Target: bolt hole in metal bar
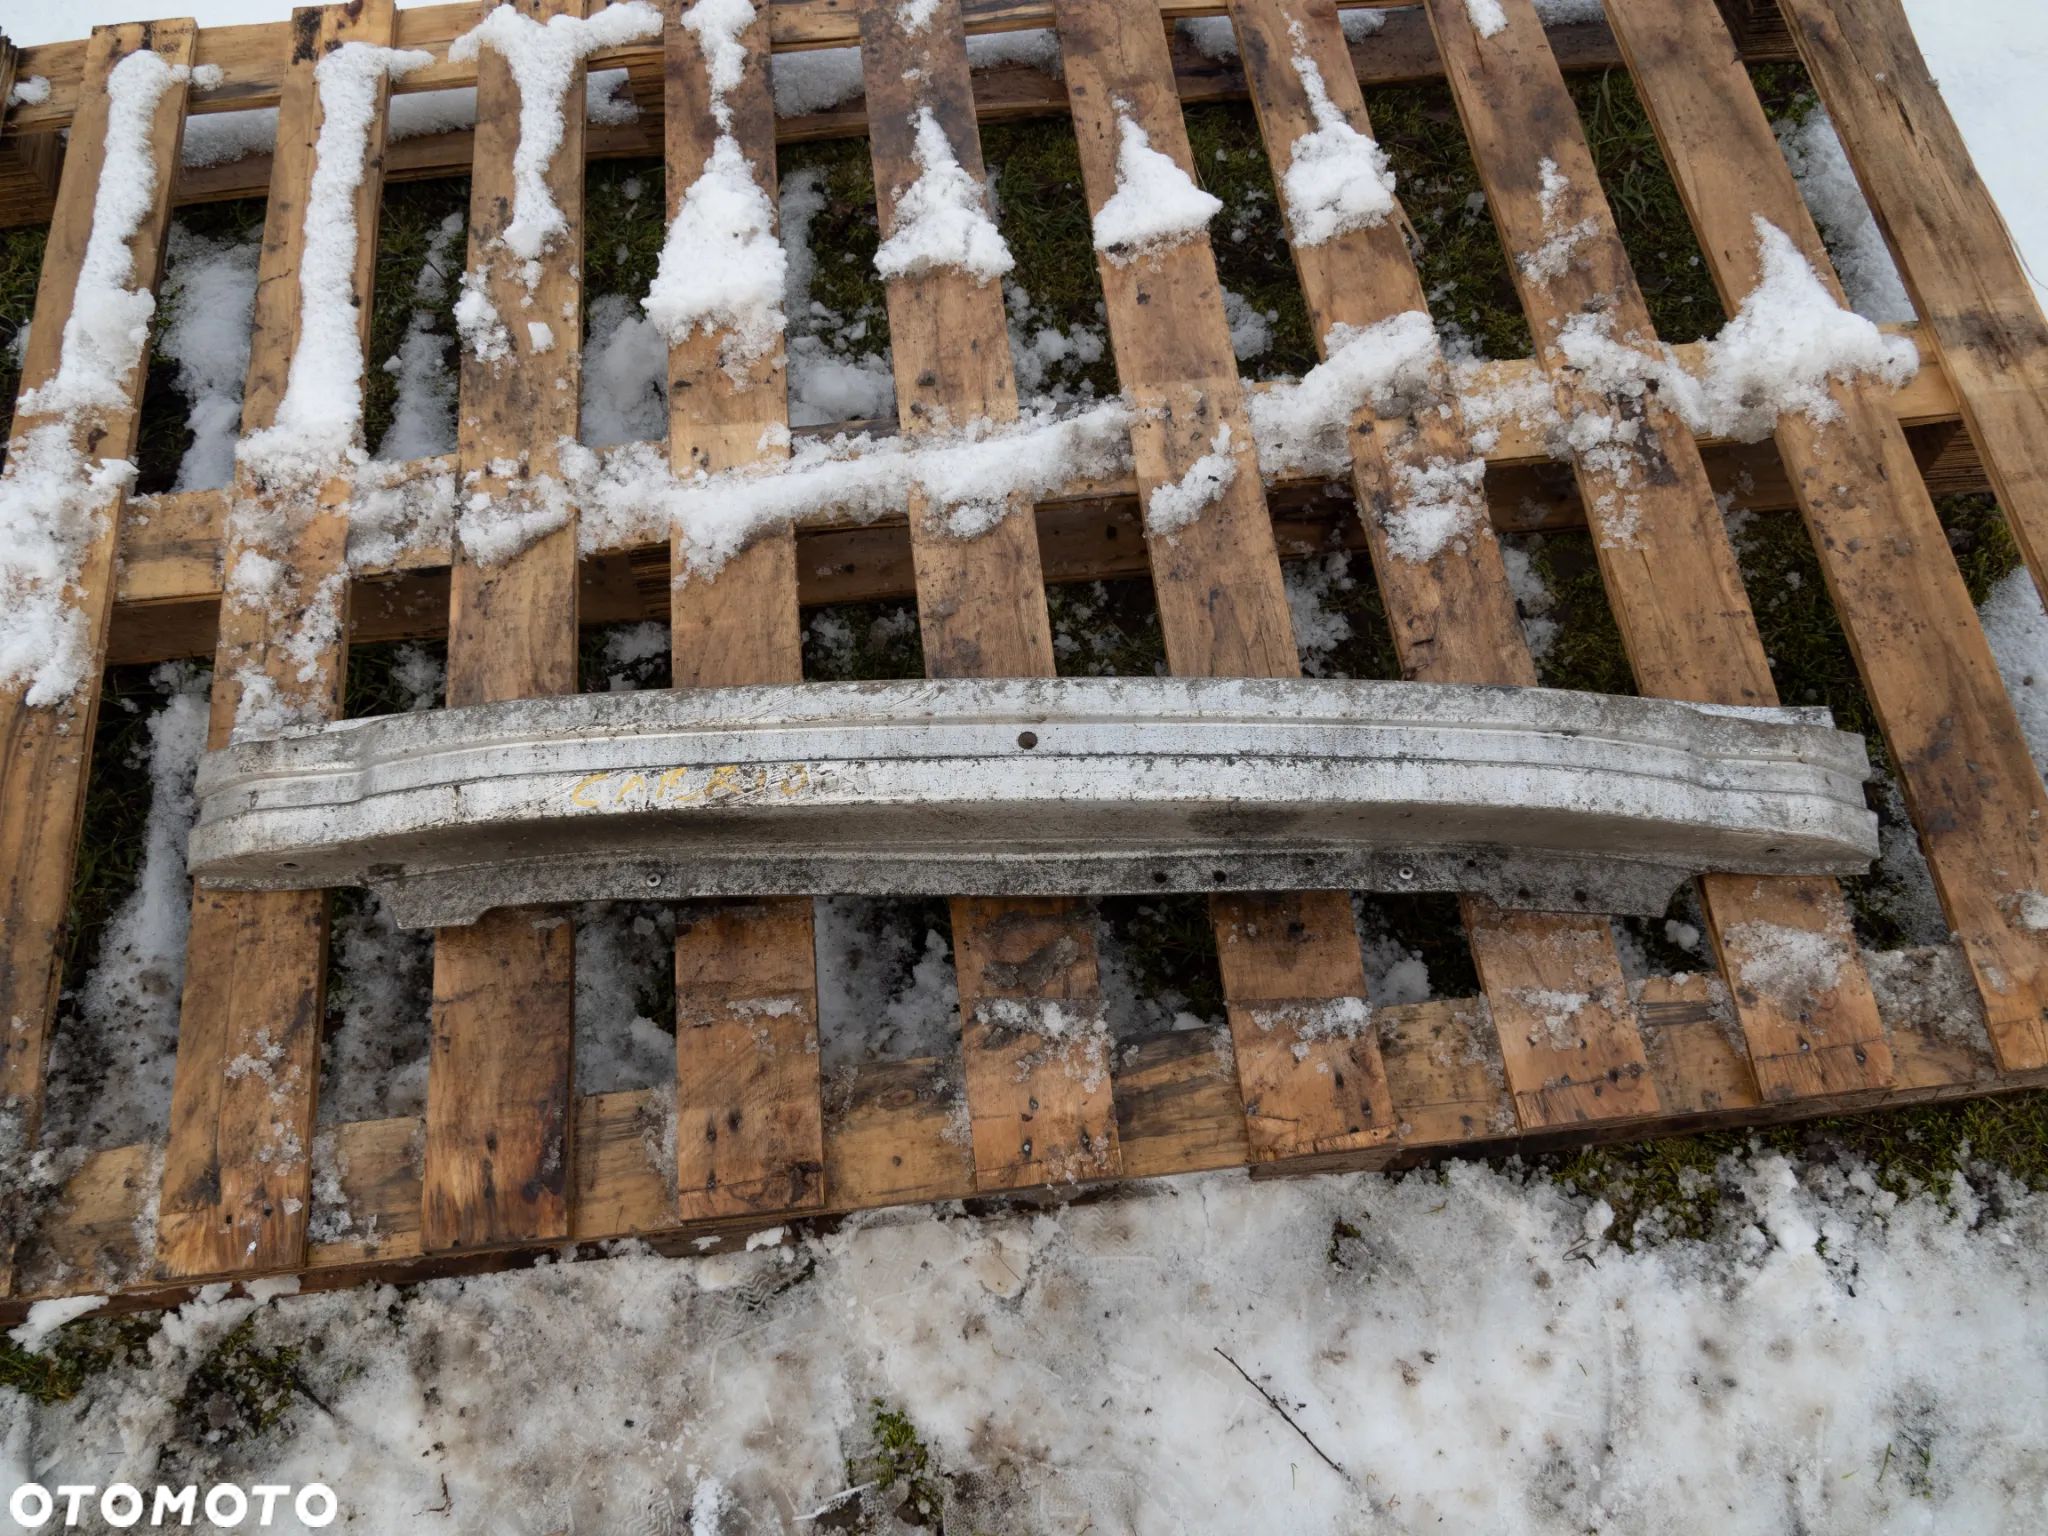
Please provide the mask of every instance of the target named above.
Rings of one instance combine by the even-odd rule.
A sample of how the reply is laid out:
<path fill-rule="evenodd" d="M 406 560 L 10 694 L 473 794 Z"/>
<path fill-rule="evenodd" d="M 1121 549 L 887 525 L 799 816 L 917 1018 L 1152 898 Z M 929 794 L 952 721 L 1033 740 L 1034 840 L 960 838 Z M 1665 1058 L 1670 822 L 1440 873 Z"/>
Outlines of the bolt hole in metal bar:
<path fill-rule="evenodd" d="M 203 882 L 236 889 L 376 885 L 407 925 L 468 923 L 493 906 L 626 897 L 857 893 L 1088 894 L 1323 887 L 1405 891 L 1482 891 L 1509 907 L 1657 914 L 1681 880 L 1701 872 L 1855 873 L 1877 854 L 1875 823 L 1864 802 L 1865 747 L 1820 709 L 1732 708 L 1539 689 L 1328 680 L 1084 678 L 812 684 L 553 698 L 353 721 L 210 752 L 202 765 L 190 867 Z"/>

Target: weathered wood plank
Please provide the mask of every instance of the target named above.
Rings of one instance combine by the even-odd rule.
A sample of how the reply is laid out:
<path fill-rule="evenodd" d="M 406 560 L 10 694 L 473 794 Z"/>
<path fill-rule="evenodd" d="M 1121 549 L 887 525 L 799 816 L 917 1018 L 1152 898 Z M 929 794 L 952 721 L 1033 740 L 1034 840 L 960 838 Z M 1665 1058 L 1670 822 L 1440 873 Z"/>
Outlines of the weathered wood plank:
<path fill-rule="evenodd" d="M 180 1278 L 291 1266 L 303 1256 L 310 1199 L 310 1158 L 324 1001 L 329 906 L 324 892 L 260 893 L 197 891 L 193 903 L 157 1250 L 162 1276 Z M 222 562 L 231 573 L 242 562 L 279 561 L 296 587 L 245 592 L 233 583 L 221 609 L 208 745 L 226 746 L 252 689 L 256 711 L 283 710 L 294 720 L 319 721 L 339 716 L 346 647 L 348 476 L 337 473 L 324 484 L 269 484 L 248 465 L 238 467 Z M 262 251 L 242 423 L 245 436 L 275 424 L 302 329 L 301 269 L 323 112 L 314 71 L 330 50 L 348 42 L 387 43 L 393 31 L 393 8 L 382 4 L 296 11 Z M 375 115 L 352 212 L 358 236 L 352 280 L 360 344 L 367 344 L 379 212 L 382 111 Z"/>
<path fill-rule="evenodd" d="M 85 624 L 84 682 L 72 696 L 53 704 L 29 705 L 27 682 L 0 688 L 0 1021 L 0 1160 L 28 1154 L 39 1134 L 49 1042 L 61 974 L 66 917 L 84 805 L 86 780 L 114 594 L 114 555 L 126 496 L 116 490 L 82 555 L 70 598 Z M 55 378 L 92 227 L 108 132 L 107 76 L 124 57 L 151 48 L 174 65 L 189 62 L 194 42 L 190 22 L 163 22 L 98 29 L 82 66 L 93 86 L 79 115 L 43 262 L 21 384 L 24 395 Z M 168 222 L 170 172 L 178 158 L 185 91 L 176 83 L 164 93 L 152 125 L 150 151 L 158 172 L 155 196 L 130 243 L 137 278 L 155 290 Z M 145 369 L 137 365 L 123 382 L 124 399 L 70 428 L 70 441 L 83 454 L 101 460 L 126 458 L 134 450 Z M 9 1289 L 19 1189 L 0 1190 L 0 1296 Z M 60 424 L 54 415 L 23 412 L 13 421 L 8 477 L 20 474 L 27 433 Z"/>
<path fill-rule="evenodd" d="M 1131 433 L 1139 487 L 1146 506 L 1208 454 L 1228 455 L 1232 471 L 1194 521 L 1146 540 L 1169 663 L 1182 675 L 1297 676 L 1299 661 L 1211 249 L 1204 233 L 1129 262 L 1101 252 L 1098 261 L 1119 377 L 1137 414 Z M 1391 1106 L 1366 1010 L 1363 968 L 1346 892 L 1251 898 L 1218 895 L 1211 911 L 1226 981 L 1253 989 L 1230 1012 L 1254 1158 L 1261 1160 L 1375 1144 L 1394 1134 Z M 1186 173 L 1192 162 L 1165 41 L 1142 0 L 1087 4 L 1063 2 L 1057 12 L 1090 211 L 1098 213 L 1114 194 L 1125 118 Z"/>
<path fill-rule="evenodd" d="M 562 1237 L 569 1231 L 568 1193 L 573 1184 L 573 934 L 567 917 L 540 909 L 499 909 L 470 927 L 441 929 L 436 944 L 421 1245 L 428 1252 Z M 583 178 L 583 66 L 572 67 L 564 98 L 562 144 L 545 171 L 547 190 L 566 222 L 540 259 L 539 279 L 528 288 L 521 259 L 502 238 L 514 214 L 514 160 L 520 137 L 520 91 L 503 56 L 481 49 L 467 265 L 506 327 L 508 355 L 489 360 L 464 347 L 459 384 L 459 462 L 466 492 L 490 498 L 494 517 L 517 516 L 536 494 L 537 478 L 557 473 L 557 442 L 576 435 L 580 377 Z M 452 572 L 447 691 L 449 707 L 576 691 L 577 538 L 573 508 L 564 524 L 494 564 L 458 545 Z M 523 15 L 581 15 L 581 0 L 518 0 Z M 530 313 L 548 328 L 547 346 L 538 350 L 525 318 Z"/>
<path fill-rule="evenodd" d="M 1781 415 L 1774 438 L 1793 479 L 1836 608 L 1896 764 L 1952 930 L 1972 961 L 2001 1067 L 2018 1071 L 2048 1064 L 2048 923 L 2039 909 L 2048 885 L 2048 798 L 1929 496 L 1882 390 L 1836 380 L 1829 389 L 1835 419 L 1817 423 L 1804 414 Z M 1787 235 L 1841 301 L 1824 248 L 1747 78 L 1717 17 L 1667 0 L 1620 0 L 1611 10 L 1725 305 L 1736 310 L 1763 278 L 1757 218 Z M 1820 1073 L 1829 1086 L 1852 1087 L 1836 1017 L 1781 1032 L 1838 1054 Z M 1743 979 L 1740 929 L 1723 903 L 1708 915 L 1734 985 Z M 2041 420 L 2048 424 L 2048 347 L 2041 349 L 2032 389 Z M 1847 921 L 1828 923 L 1828 966 L 1847 951 Z M 1710 898 L 1757 882 L 1714 881 Z M 2017 378 L 2026 379 L 2024 350 L 2010 359 Z M 1851 1032 L 1848 1040 L 1869 1051 L 1870 1035 Z M 1766 952 L 1757 963 L 1783 966 Z"/>
<path fill-rule="evenodd" d="M 801 1210 L 823 1201 L 823 1137 L 819 1074 L 813 903 L 800 900 L 692 904 L 679 911 L 677 947 L 677 1201 L 683 1220 L 735 1217 L 763 1208 Z M 674 685 L 688 688 L 802 680 L 794 533 L 785 529 L 757 541 L 710 578 L 689 577 L 669 589 Z M 726 335 L 701 328 L 670 351 L 669 454 L 676 471 L 724 470 L 786 451 L 787 395 L 780 349 L 756 360 L 736 380 L 725 366 Z M 682 0 L 671 0 L 665 29 L 667 206 L 671 219 L 708 162 L 721 131 L 698 38 L 679 24 Z M 761 11 L 742 38 L 746 53 L 740 81 L 722 98 L 732 134 L 772 205 L 775 195 L 772 98 L 767 75 L 767 19 Z M 680 570 L 684 552 L 676 535 L 670 565 Z"/>
<path fill-rule="evenodd" d="M 955 899 L 951 910 L 976 1187 L 988 1192 L 1116 1174 L 1119 1162 L 1093 926 L 1086 904 L 1075 901 Z M 1004 515 L 969 539 L 947 530 L 953 511 L 913 495 L 907 514 L 926 671 L 933 677 L 1051 676 L 1055 669 L 1035 517 L 1028 500 L 1013 497 Z M 908 434 L 937 431 L 979 420 L 1014 421 L 1018 402 L 1000 284 L 943 265 L 892 277 L 886 285 L 898 416 Z M 917 140 L 926 114 L 962 170 L 978 183 L 984 175 L 959 6 L 944 1 L 914 34 L 890 0 L 867 0 L 861 7 L 862 54 L 882 238 L 898 233 L 901 200 L 924 170 Z"/>
<path fill-rule="evenodd" d="M 1988 189 L 1978 174 L 1897 0 L 1782 0 L 1794 44 L 1813 79 L 1890 246 L 1916 310 L 1932 331 L 1940 359 L 1955 381 L 1965 421 L 1982 454 L 1994 491 L 2039 588 L 2048 593 L 2048 322 Z"/>
<path fill-rule="evenodd" d="M 1883 994 L 1897 1077 L 1891 1088 L 1770 1103 L 1757 1089 L 1743 1050 L 1699 977 L 1651 977 L 1641 985 L 1640 1014 L 1665 1112 L 1652 1121 L 1583 1124 L 1537 1135 L 1519 1134 L 1485 1008 L 1477 997 L 1386 1008 L 1375 1019 L 1404 1137 L 1342 1154 L 1252 1163 L 1227 1038 L 1210 1031 L 1176 1032 L 1122 1043 L 1112 1066 L 1126 1178 L 1147 1178 L 1252 1164 L 1254 1175 L 1409 1165 L 1446 1155 L 1535 1153 L 1614 1139 L 1766 1124 L 2048 1086 L 2048 1070 L 2000 1076 L 1977 1014 L 1961 1017 L 1942 1000 L 1965 968 L 1955 951 L 1939 947 L 1884 956 L 1884 968 L 1906 985 Z M 948 1062 L 926 1059 L 865 1065 L 834 1090 L 826 1141 L 830 1212 L 973 1196 L 975 1188 L 956 1114 L 957 1083 Z M 516 1254 L 421 1255 L 415 1230 L 419 1120 L 391 1119 L 335 1127 L 333 1145 L 350 1235 L 312 1247 L 301 1277 L 307 1291 L 501 1267 Z M 95 1154 L 68 1183 L 24 1259 L 24 1285 L 13 1300 L 0 1300 L 0 1327 L 12 1326 L 36 1298 L 76 1292 L 84 1279 L 117 1292 L 110 1311 L 178 1305 L 193 1289 L 133 1280 L 134 1231 L 148 1193 L 148 1148 L 128 1147 Z M 777 1213 L 676 1226 L 666 1180 L 647 1143 L 663 1112 L 656 1092 L 586 1095 L 574 1105 L 580 1146 L 574 1238 L 588 1245 L 630 1235 L 694 1248 L 697 1237 L 773 1225 Z"/>
<path fill-rule="evenodd" d="M 1437 354 L 1428 384 L 1385 416 L 1368 406 L 1353 427 L 1353 487 L 1404 675 L 1424 680 L 1533 685 L 1537 679 L 1494 534 L 1474 497 L 1463 527 L 1423 555 L 1403 528 L 1436 493 L 1444 466 L 1476 461 L 1447 369 Z M 1557 944 L 1517 943 L 1516 986 L 1488 995 L 1519 1104 L 1534 1114 L 1570 1098 L 1563 1059 L 1531 1056 L 1528 1041 L 1539 1032 L 1530 996 L 1617 995 L 1624 1005 L 1587 1023 L 1585 1050 L 1600 1053 L 1571 1061 L 1576 1080 L 1606 1082 L 1610 1069 L 1639 1089 L 1647 1084 L 1627 1014 L 1620 962 L 1606 919 L 1555 913 L 1534 926 L 1555 929 Z M 1344 41 L 1333 5 L 1298 0 L 1234 0 L 1232 16 L 1281 198 L 1297 141 L 1319 127 L 1314 89 L 1358 132 L 1371 133 L 1365 103 L 1344 65 Z M 1337 326 L 1365 327 L 1428 315 L 1426 299 L 1397 214 L 1338 234 L 1319 243 L 1291 243 L 1312 325 L 1324 354 Z M 1637 1112 L 1637 1097 L 1585 1094 L 1577 1112 L 1593 1116 Z M 1501 955 L 1505 939 L 1473 936 L 1476 952 Z M 1467 903 L 1462 910 L 1468 930 L 1486 919 L 1486 908 Z"/>
<path fill-rule="evenodd" d="M 1507 0 L 1505 29 L 1483 37 L 1464 6 L 1431 2 L 1453 90 L 1561 416 L 1578 423 L 1613 423 L 1613 432 L 1576 454 L 1574 465 L 1607 594 L 1638 684 L 1647 694 L 1726 704 L 1774 704 L 1776 692 L 1726 527 L 1695 441 L 1662 400 L 1590 378 L 1568 363 L 1561 348 L 1568 329 L 1597 320 L 1610 336 L 1654 347 L 1654 332 L 1570 96 L 1529 0 Z M 1708 880 L 1701 884 L 1702 899 L 1765 1093 L 1775 1098 L 1822 1090 L 1882 1086 L 1891 1071 L 1873 999 L 1851 941 L 1846 903 L 1832 880 Z M 1784 954 L 1825 951 L 1825 965 L 1786 965 Z M 1690 12 L 1720 25 L 1705 7 Z"/>

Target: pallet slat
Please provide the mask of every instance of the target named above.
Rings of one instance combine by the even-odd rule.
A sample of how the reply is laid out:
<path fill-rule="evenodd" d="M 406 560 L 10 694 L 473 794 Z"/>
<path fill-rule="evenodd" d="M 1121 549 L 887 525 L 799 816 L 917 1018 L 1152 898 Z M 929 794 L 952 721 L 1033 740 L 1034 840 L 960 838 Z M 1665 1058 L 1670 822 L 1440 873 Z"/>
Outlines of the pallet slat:
<path fill-rule="evenodd" d="M 277 1268 L 298 1263 L 305 1246 L 327 952 L 328 904 L 325 892 L 251 893 L 198 890 L 194 895 L 157 1248 L 158 1267 L 167 1279 Z M 227 745 L 249 689 L 268 689 L 296 720 L 337 719 L 345 668 L 348 578 L 345 550 L 350 478 L 340 473 L 322 485 L 268 485 L 247 465 L 238 467 L 223 553 L 223 566 L 274 559 L 294 574 L 296 592 L 223 602 L 211 700 L 208 747 Z M 301 334 L 301 269 L 323 112 L 314 70 L 329 50 L 346 42 L 387 43 L 394 27 L 391 5 L 295 12 L 296 45 L 279 115 L 279 140 L 264 233 L 242 424 L 244 436 L 275 424 Z M 352 277 L 360 343 L 367 343 L 381 188 L 377 169 L 383 130 L 381 88 L 352 210 L 358 237 Z M 331 628 L 311 614 L 324 596 L 336 609 Z"/>
<path fill-rule="evenodd" d="M 1118 374 L 1135 411 L 1132 440 L 1141 497 L 1147 506 L 1209 454 L 1227 454 L 1235 470 L 1191 524 L 1146 540 L 1169 665 L 1181 675 L 1299 676 L 1299 660 L 1212 253 L 1205 233 L 1123 264 L 1104 252 L 1098 260 Z M 1325 891 L 1254 897 L 1217 895 L 1212 910 L 1254 1157 L 1262 1160 L 1376 1144 L 1394 1134 L 1394 1121 L 1367 1011 L 1363 964 L 1347 892 Z M 1142 0 L 1061 1 L 1058 19 L 1090 212 L 1097 214 L 1116 192 L 1123 118 L 1133 123 L 1186 174 L 1193 163 L 1164 40 Z"/>
<path fill-rule="evenodd" d="M 1792 39 L 1826 107 L 1889 244 L 1916 310 L 1931 328 L 1940 358 L 1955 380 L 1965 421 L 1983 456 L 1996 495 L 2039 589 L 2048 594 L 2048 320 L 1988 189 L 1979 176 L 1897 0 L 1780 0 Z"/>
<path fill-rule="evenodd" d="M 813 902 L 798 900 L 689 904 L 678 912 L 676 1130 L 678 1210 L 684 1220 L 734 1217 L 759 1209 L 804 1210 L 824 1200 Z M 694 688 L 802 680 L 794 533 L 784 530 L 756 541 L 710 579 L 692 578 L 670 588 L 674 685 Z M 670 350 L 669 454 L 676 472 L 718 471 L 786 452 L 787 396 L 781 353 L 756 360 L 739 385 L 722 364 L 725 334 L 701 328 Z M 680 25 L 681 0 L 671 0 L 667 19 L 666 138 L 668 209 L 671 220 L 709 159 L 720 133 L 704 57 L 695 34 Z M 723 97 L 734 137 L 772 205 L 776 187 L 766 19 L 760 12 L 742 38 L 746 58 L 739 82 Z M 676 534 L 671 564 L 681 567 L 681 534 Z"/>
<path fill-rule="evenodd" d="M 442 929 L 436 935 L 421 1244 L 428 1253 L 566 1236 L 573 1179 L 573 928 L 567 914 L 536 908 L 500 908 L 469 927 Z M 540 259 L 539 279 L 528 289 L 520 258 L 502 240 L 515 209 L 514 159 L 520 139 L 520 90 L 504 57 L 488 46 L 480 51 L 467 267 L 504 323 L 509 354 L 491 361 L 464 346 L 459 380 L 459 463 L 464 493 L 492 498 L 501 516 L 516 512 L 534 477 L 558 474 L 557 442 L 577 435 L 582 327 L 583 112 L 564 110 L 562 142 L 543 176 L 566 225 Z M 450 601 L 447 695 L 449 707 L 577 691 L 577 538 L 573 509 L 565 524 L 494 564 L 456 549 Z M 580 0 L 520 0 L 520 13 L 535 18 L 582 15 Z M 563 102 L 583 102 L 584 67 L 571 68 Z M 549 329 L 546 349 L 537 351 L 528 316 Z"/>
<path fill-rule="evenodd" d="M 1120 1169 L 1092 915 L 1079 900 L 955 898 L 951 907 L 975 1185 L 985 1192 L 1116 1175 Z M 1052 676 L 1055 666 L 1034 512 L 1020 496 L 992 526 L 967 539 L 946 530 L 945 519 L 956 510 L 913 497 L 907 513 L 926 671 L 932 677 Z M 886 285 L 898 415 L 909 435 L 1018 416 L 1018 402 L 1001 286 L 951 266 L 893 276 Z M 979 185 L 984 175 L 959 6 L 946 1 L 914 32 L 889 0 L 868 0 L 861 8 L 862 56 L 882 238 L 898 233 L 900 200 L 921 175 L 919 124 L 927 113 L 962 171 Z"/>
<path fill-rule="evenodd" d="M 1656 339 L 1573 103 L 1529 0 L 1507 0 L 1505 29 L 1484 37 L 1462 5 L 1430 1 L 1454 93 L 1533 334 L 1566 420 L 1616 423 L 1614 438 L 1577 453 L 1574 465 L 1606 591 L 1638 684 L 1647 694 L 1724 704 L 1775 704 L 1775 689 L 1726 527 L 1695 442 L 1670 408 L 1651 395 L 1631 396 L 1589 378 L 1567 362 L 1561 346 L 1569 328 L 1597 315 L 1612 337 L 1649 348 Z M 1769 1098 L 1882 1086 L 1890 1070 L 1871 990 L 1854 950 L 1845 900 L 1831 880 L 1709 880 L 1700 883 L 1702 903 L 1763 1090 Z M 1784 954 L 1825 953 L 1822 964 L 1786 964 Z"/>
<path fill-rule="evenodd" d="M 87 628 L 84 682 L 71 697 L 55 704 L 30 706 L 25 685 L 0 688 L 0 1021 L 0 1158 L 25 1158 L 39 1136 L 51 1029 L 61 976 L 66 917 L 84 807 L 86 780 L 113 601 L 115 551 L 126 498 L 118 491 L 81 556 L 71 598 Z M 82 64 L 94 86 L 78 118 L 41 270 L 33 324 L 20 378 L 23 393 L 48 384 L 56 374 L 92 227 L 108 132 L 107 76 L 124 57 L 151 48 L 173 65 L 189 62 L 194 41 L 190 23 L 168 22 L 96 29 Z M 136 276 L 154 292 L 169 219 L 169 186 L 182 130 L 184 86 L 175 82 L 163 95 L 152 123 L 150 151 L 157 169 L 156 194 L 130 242 Z M 124 402 L 101 410 L 71 435 L 75 446 L 100 460 L 125 458 L 136 443 L 145 368 L 136 366 L 124 381 Z M 20 1192 L 0 1189 L 0 1296 L 9 1290 Z M 13 421 L 8 477 L 21 473 L 25 435 L 52 418 L 23 414 Z"/>
<path fill-rule="evenodd" d="M 1792 476 L 1833 599 L 1899 774 L 1950 925 L 1972 961 L 2001 1067 L 2018 1071 L 2048 1064 L 2048 930 L 2036 909 L 2048 885 L 2048 855 L 2040 841 L 2048 797 L 1929 497 L 1881 389 L 1835 380 L 1828 390 L 1837 418 L 1820 424 L 1799 413 L 1780 416 L 1774 437 Z M 1763 278 L 1755 218 L 1782 230 L 1843 302 L 1817 230 L 1780 155 L 1760 104 L 1716 16 L 1665 0 L 1616 0 L 1616 24 L 1725 305 L 1736 309 Z M 1718 946 L 1729 949 L 1728 912 L 1709 912 Z M 1712 881 L 1709 894 L 1753 881 Z"/>
<path fill-rule="evenodd" d="M 1353 487 L 1404 676 L 1433 681 L 1534 685 L 1537 678 L 1492 528 L 1480 520 L 1423 559 L 1412 558 L 1396 535 L 1427 493 L 1433 470 L 1475 458 L 1441 354 L 1433 362 L 1430 383 L 1397 419 L 1364 409 L 1353 432 Z M 1495 921 L 1490 905 L 1467 900 L 1461 909 L 1521 1110 L 1537 1117 L 1610 1118 L 1655 1108 L 1628 1010 L 1621 966 L 1606 919 L 1556 914 L 1481 931 Z M 1232 14 L 1276 184 L 1283 194 L 1298 139 L 1319 127 L 1308 79 L 1315 77 L 1329 103 L 1360 133 L 1371 133 L 1365 103 L 1348 70 L 1335 6 L 1290 0 L 1239 0 Z M 1429 310 L 1397 216 L 1314 243 L 1291 242 L 1318 345 L 1325 351 L 1337 326 L 1368 327 Z M 1565 1020 L 1578 1028 L 1566 1041 L 1536 999 L 1586 998 Z"/>

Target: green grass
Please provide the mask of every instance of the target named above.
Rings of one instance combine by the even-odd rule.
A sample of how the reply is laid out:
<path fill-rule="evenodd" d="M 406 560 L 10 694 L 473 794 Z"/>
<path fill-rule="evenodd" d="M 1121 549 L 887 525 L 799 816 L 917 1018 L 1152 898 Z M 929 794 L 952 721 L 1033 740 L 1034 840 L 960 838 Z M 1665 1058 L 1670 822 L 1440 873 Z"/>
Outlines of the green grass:
<path fill-rule="evenodd" d="M 76 1320 L 56 1332 L 41 1353 L 31 1354 L 0 1331 L 0 1387 L 19 1391 L 37 1403 L 46 1404 L 73 1400 L 93 1377 L 117 1365 L 136 1365 L 146 1362 L 148 1342 L 160 1328 L 161 1315 L 149 1314 L 118 1318 L 90 1317 Z"/>

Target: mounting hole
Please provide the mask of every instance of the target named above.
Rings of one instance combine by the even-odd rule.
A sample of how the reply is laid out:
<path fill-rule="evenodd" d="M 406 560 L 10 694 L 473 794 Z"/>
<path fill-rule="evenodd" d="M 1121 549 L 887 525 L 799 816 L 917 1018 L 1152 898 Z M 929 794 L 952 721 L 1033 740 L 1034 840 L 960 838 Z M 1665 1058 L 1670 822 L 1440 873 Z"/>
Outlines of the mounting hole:
<path fill-rule="evenodd" d="M 1397 869 L 1397 878 L 1403 882 L 1413 882 L 1416 877 L 1416 870 L 1411 866 L 1404 865 Z"/>
<path fill-rule="evenodd" d="M 652 889 L 659 888 L 663 882 L 663 877 L 657 873 L 649 873 L 645 878 L 644 882 L 647 888 Z"/>
<path fill-rule="evenodd" d="M 1038 738 L 1034 732 L 1026 730 L 1020 733 L 1017 739 L 1017 743 L 1020 748 L 1027 750 L 1034 749 L 1038 743 Z"/>
<path fill-rule="evenodd" d="M 299 871 L 302 867 L 301 862 L 290 860 L 281 861 L 279 866 L 282 870 L 289 871 Z"/>

